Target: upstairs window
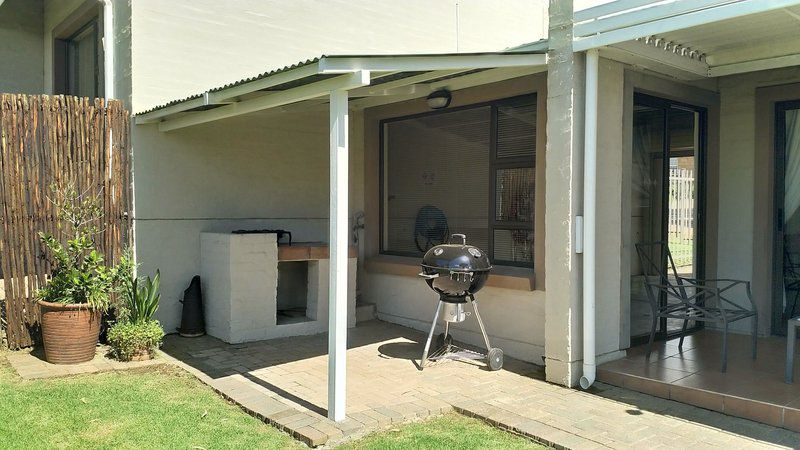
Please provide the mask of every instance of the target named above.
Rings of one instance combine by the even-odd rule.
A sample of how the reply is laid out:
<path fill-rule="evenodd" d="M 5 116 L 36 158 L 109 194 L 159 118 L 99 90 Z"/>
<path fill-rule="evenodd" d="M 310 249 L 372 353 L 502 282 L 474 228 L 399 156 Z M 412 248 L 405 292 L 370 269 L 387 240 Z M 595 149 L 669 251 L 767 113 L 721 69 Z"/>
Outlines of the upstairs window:
<path fill-rule="evenodd" d="M 103 54 L 101 26 L 98 16 L 94 16 L 75 30 L 64 37 L 55 39 L 54 44 L 54 93 L 94 98 L 102 96 L 103 90 Z"/>
<path fill-rule="evenodd" d="M 529 267 L 533 266 L 536 133 L 536 96 L 530 95 L 525 97 L 389 120 L 382 121 L 382 253 L 420 257 L 429 248 L 444 241 L 453 233 L 465 234 L 469 243 L 488 251 L 494 263 Z"/>

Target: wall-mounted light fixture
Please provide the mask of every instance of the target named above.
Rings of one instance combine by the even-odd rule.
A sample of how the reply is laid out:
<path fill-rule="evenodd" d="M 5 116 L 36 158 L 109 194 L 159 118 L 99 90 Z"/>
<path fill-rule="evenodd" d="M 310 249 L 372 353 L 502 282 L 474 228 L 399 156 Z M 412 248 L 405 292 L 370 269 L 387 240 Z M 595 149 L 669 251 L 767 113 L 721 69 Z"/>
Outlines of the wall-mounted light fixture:
<path fill-rule="evenodd" d="M 450 90 L 445 89 L 440 89 L 428 95 L 427 100 L 428 105 L 432 109 L 442 109 L 448 107 L 450 104 L 452 99 Z"/>

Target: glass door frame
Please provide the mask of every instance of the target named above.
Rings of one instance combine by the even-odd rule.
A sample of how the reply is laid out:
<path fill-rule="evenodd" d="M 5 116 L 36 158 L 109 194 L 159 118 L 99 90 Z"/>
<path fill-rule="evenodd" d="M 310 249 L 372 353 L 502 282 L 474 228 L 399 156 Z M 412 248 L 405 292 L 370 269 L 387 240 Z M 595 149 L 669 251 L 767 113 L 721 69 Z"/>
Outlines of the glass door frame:
<path fill-rule="evenodd" d="M 669 152 L 670 146 L 670 111 L 680 110 L 693 112 L 698 114 L 698 147 L 696 151 L 697 166 L 696 185 L 696 202 L 694 252 L 695 277 L 701 279 L 705 277 L 706 254 L 705 249 L 706 187 L 708 113 L 707 108 L 634 91 L 633 106 L 640 105 L 664 110 L 663 125 L 664 135 L 662 139 L 662 179 L 667 180 L 666 189 L 662 187 L 661 210 L 661 241 L 668 242 L 669 193 L 669 161 L 671 156 Z M 656 340 L 663 340 L 672 338 L 681 334 L 681 330 L 669 331 L 666 318 L 661 318 L 656 331 Z M 631 346 L 645 344 L 649 339 L 648 335 L 630 336 Z M 687 328 L 686 333 L 696 332 L 704 327 L 703 322 L 695 321 L 694 326 Z M 660 293 L 660 300 L 662 304 L 667 301 L 663 293 Z M 666 268 L 666 253 L 662 265 Z"/>
<path fill-rule="evenodd" d="M 774 155 L 773 168 L 774 172 L 773 201 L 773 257 L 772 292 L 772 313 L 770 319 L 772 335 L 786 335 L 786 325 L 783 319 L 785 305 L 783 304 L 784 296 L 783 270 L 784 266 L 784 210 L 786 155 L 786 112 L 790 110 L 800 110 L 800 99 L 795 100 L 775 102 L 774 133 Z"/>

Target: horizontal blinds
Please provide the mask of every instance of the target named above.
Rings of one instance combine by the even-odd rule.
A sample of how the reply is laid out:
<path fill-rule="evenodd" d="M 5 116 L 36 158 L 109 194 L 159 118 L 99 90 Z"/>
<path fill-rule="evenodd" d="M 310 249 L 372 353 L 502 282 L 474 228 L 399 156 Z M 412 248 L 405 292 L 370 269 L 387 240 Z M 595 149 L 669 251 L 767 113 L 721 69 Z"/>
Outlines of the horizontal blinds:
<path fill-rule="evenodd" d="M 395 253 L 420 255 L 431 246 L 441 243 L 452 233 L 466 234 L 469 243 L 488 249 L 489 237 L 490 134 L 491 106 L 476 108 L 389 122 L 384 129 L 386 176 L 385 208 L 387 221 L 384 225 L 387 239 L 384 250 Z"/>
<path fill-rule="evenodd" d="M 523 158 L 530 159 L 531 163 L 535 157 L 536 147 L 536 104 L 515 106 L 498 106 L 497 121 L 497 159 L 514 158 Z"/>

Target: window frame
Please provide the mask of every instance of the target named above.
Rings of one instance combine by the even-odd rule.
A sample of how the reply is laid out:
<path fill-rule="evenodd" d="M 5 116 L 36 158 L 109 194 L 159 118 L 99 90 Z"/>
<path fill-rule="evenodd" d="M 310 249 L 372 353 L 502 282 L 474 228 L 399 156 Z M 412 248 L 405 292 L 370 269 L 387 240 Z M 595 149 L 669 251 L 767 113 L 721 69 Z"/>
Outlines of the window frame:
<path fill-rule="evenodd" d="M 76 39 L 89 32 L 95 48 L 93 59 L 93 85 L 94 97 L 102 97 L 104 93 L 104 67 L 103 19 L 101 7 L 94 0 L 87 0 L 68 17 L 52 30 L 52 90 L 54 94 L 62 95 L 81 96 L 75 92 L 76 82 L 76 61 L 71 61 L 74 50 L 73 46 Z"/>
<path fill-rule="evenodd" d="M 537 172 L 536 161 L 538 152 L 542 150 L 538 148 L 539 122 L 538 96 L 535 92 L 520 95 L 443 109 L 381 119 L 378 123 L 379 133 L 379 254 L 419 258 L 419 254 L 413 252 L 393 251 L 386 250 L 388 238 L 386 227 L 387 216 L 385 207 L 388 183 L 386 159 L 388 149 L 386 137 L 387 125 L 396 122 L 425 117 L 455 113 L 461 111 L 490 107 L 489 134 L 489 188 L 487 193 L 489 197 L 487 222 L 488 238 L 488 246 L 487 253 L 492 256 L 492 262 L 496 265 L 520 267 L 533 269 L 535 264 L 535 254 L 536 238 L 535 234 L 531 246 L 531 262 L 526 262 L 499 260 L 494 260 L 494 229 L 509 230 L 523 229 L 535 233 L 537 207 L 535 187 Z M 532 210 L 532 216 L 528 222 L 508 221 L 497 220 L 496 199 L 496 181 L 498 169 L 532 168 L 534 172 L 534 206 Z M 536 137 L 534 153 L 531 157 L 513 157 L 497 158 L 498 126 L 498 108 L 505 106 L 527 106 L 534 105 L 536 113 Z"/>

